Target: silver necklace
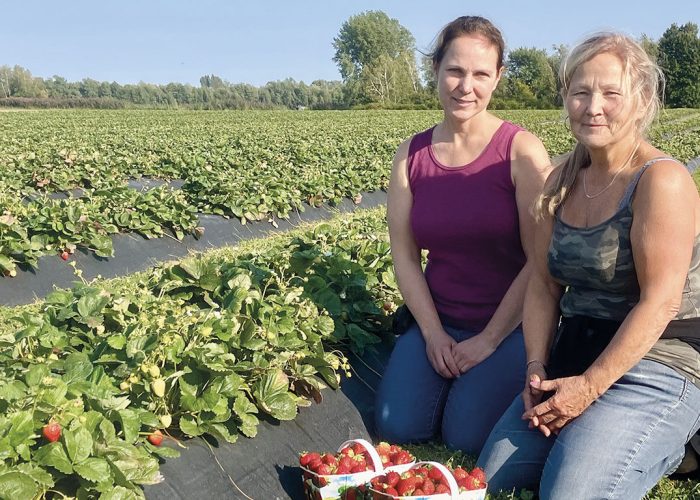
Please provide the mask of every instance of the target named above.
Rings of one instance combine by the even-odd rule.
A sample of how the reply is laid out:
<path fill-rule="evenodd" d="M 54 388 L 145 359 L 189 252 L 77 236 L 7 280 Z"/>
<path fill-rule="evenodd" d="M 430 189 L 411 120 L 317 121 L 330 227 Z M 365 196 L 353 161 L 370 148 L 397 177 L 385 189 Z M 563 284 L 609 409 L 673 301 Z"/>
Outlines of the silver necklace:
<path fill-rule="evenodd" d="M 605 186 L 602 190 L 597 193 L 592 195 L 588 193 L 586 181 L 588 168 L 584 169 L 583 176 L 583 188 L 584 194 L 587 199 L 592 199 L 598 197 L 606 191 L 611 187 L 618 176 L 628 165 L 637 151 L 640 145 L 639 141 L 622 166 L 618 168 L 609 184 Z"/>

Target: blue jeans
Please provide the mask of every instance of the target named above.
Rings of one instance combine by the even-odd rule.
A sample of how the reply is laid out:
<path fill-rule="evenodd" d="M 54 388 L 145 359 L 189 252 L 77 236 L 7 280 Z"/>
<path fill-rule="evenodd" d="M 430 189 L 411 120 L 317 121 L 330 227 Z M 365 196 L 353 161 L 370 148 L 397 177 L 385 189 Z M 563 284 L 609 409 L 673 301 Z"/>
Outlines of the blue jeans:
<path fill-rule="evenodd" d="M 664 475 L 673 471 L 683 458 L 685 443 L 694 435 L 700 424 L 700 389 L 676 371 L 658 362 L 643 359 L 619 380 L 577 418 L 564 427 L 558 436 L 546 437 L 537 430 L 530 429 L 520 417 L 524 411 L 522 399 L 519 395 L 492 431 L 477 463 L 486 470 L 490 491 L 521 489 L 539 490 L 540 499 L 641 499 Z"/>
<path fill-rule="evenodd" d="M 396 443 L 420 442 L 432 439 L 441 431 L 443 441 L 449 448 L 458 449 L 477 456 L 493 427 L 515 396 L 523 389 L 525 370 L 525 354 L 522 332 L 519 328 L 509 335 L 489 357 L 456 379 L 445 379 L 434 370 L 427 357 L 425 340 L 416 324 L 398 338 L 376 395 L 375 416 L 377 432 L 383 439 Z M 474 336 L 477 332 L 470 332 L 449 327 L 443 328 L 458 342 Z"/>

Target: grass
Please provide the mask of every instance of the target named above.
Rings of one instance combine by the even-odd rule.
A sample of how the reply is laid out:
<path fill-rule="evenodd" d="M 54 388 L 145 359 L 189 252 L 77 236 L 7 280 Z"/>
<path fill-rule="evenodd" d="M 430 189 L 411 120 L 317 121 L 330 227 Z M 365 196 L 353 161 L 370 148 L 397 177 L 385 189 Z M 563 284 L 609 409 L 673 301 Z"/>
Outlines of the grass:
<path fill-rule="evenodd" d="M 458 451 L 450 450 L 440 443 L 432 442 L 423 444 L 403 445 L 419 460 L 426 460 L 439 462 L 453 467 L 462 466 L 466 468 L 473 468 L 476 462 L 476 458 Z M 645 500 L 700 500 L 700 482 L 695 480 L 672 480 L 668 478 L 664 478 L 645 496 Z M 523 489 L 519 492 L 502 492 L 496 495 L 488 494 L 486 500 L 532 500 L 538 498 L 534 492 Z"/>

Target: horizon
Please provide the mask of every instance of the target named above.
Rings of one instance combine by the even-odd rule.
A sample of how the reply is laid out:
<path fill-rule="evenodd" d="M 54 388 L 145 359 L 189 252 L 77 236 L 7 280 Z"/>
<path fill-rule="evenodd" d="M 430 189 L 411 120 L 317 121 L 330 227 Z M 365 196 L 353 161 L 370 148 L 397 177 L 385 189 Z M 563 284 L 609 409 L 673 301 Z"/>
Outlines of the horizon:
<path fill-rule="evenodd" d="M 416 1 L 402 2 L 395 0 L 355 2 L 351 5 L 329 5 L 309 0 L 294 3 L 271 2 L 265 11 L 248 3 L 205 0 L 195 5 L 182 1 L 155 0 L 144 5 L 128 0 L 117 5 L 96 4 L 81 0 L 64 5 L 35 0 L 4 6 L 5 19 L 18 19 L 33 11 L 28 23 L 6 23 L 0 34 L 0 44 L 16 60 L 0 60 L 0 66 L 21 66 L 44 80 L 59 76 L 73 83 L 87 79 L 124 85 L 143 83 L 157 85 L 176 83 L 200 86 L 199 79 L 205 75 L 215 75 L 232 84 L 249 84 L 259 88 L 271 82 L 289 79 L 309 85 L 315 80 L 342 81 L 334 60 L 333 39 L 350 16 L 369 10 L 381 10 L 397 20 L 414 35 L 418 52 L 427 50 L 443 25 L 460 15 L 481 15 L 488 18 L 502 30 L 508 50 L 528 46 L 551 51 L 554 45 L 571 45 L 588 33 L 608 29 L 622 31 L 638 39 L 643 33 L 656 41 L 672 24 L 700 23 L 700 7 L 689 0 L 670 0 L 661 4 L 651 3 L 643 10 L 638 2 L 591 0 L 586 9 L 576 13 L 577 29 L 571 29 L 571 13 L 561 3 L 547 0 L 530 5 L 509 1 L 470 10 L 456 0 L 443 1 L 427 11 Z M 541 23 L 542 29 L 530 29 Z"/>

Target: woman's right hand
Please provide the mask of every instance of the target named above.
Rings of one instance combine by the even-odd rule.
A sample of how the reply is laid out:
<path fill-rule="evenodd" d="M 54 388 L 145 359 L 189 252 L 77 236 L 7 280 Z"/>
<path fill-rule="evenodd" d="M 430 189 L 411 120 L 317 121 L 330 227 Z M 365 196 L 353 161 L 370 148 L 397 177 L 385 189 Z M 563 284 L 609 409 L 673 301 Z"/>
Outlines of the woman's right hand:
<path fill-rule="evenodd" d="M 433 332 L 424 336 L 426 343 L 426 351 L 429 361 L 436 372 L 445 378 L 454 378 L 460 376 L 460 371 L 453 356 L 452 349 L 457 343 L 451 336 L 441 329 Z"/>
<path fill-rule="evenodd" d="M 540 403 L 543 395 L 543 391 L 539 389 L 539 382 L 547 379 L 547 375 L 543 363 L 531 363 L 528 367 L 526 375 L 525 386 L 522 395 L 525 412 L 529 411 L 532 408 Z M 533 428 L 539 426 L 539 422 L 531 420 L 528 427 Z"/>

